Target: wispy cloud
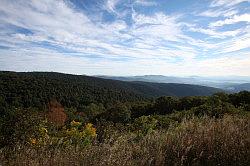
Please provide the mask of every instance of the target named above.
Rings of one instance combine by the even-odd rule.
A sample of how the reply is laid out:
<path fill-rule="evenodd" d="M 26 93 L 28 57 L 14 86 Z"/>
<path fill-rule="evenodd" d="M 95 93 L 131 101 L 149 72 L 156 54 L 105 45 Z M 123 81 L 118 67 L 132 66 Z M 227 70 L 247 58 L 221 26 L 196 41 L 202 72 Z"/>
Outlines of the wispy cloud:
<path fill-rule="evenodd" d="M 181 28 L 181 24 L 179 24 L 178 20 L 178 16 L 168 16 L 162 13 L 156 13 L 155 15 L 151 16 L 146 16 L 141 14 L 135 13 L 133 16 L 134 26 L 132 31 L 137 37 L 141 38 L 145 38 L 149 37 L 153 40 L 160 40 L 179 41 L 179 40 L 183 34 Z"/>
<path fill-rule="evenodd" d="M 136 0 L 135 3 L 136 4 L 144 6 L 155 6 L 158 4 L 154 1 L 150 0 Z"/>
<path fill-rule="evenodd" d="M 211 4 L 211 7 L 226 6 L 233 6 L 239 4 L 243 2 L 250 2 L 250 0 L 213 0 Z"/>
<path fill-rule="evenodd" d="M 117 15 L 116 8 L 117 3 L 118 5 L 119 0 L 107 0 L 106 3 L 106 8 L 109 12 L 116 13 Z"/>
<path fill-rule="evenodd" d="M 192 75 L 196 73 L 202 75 L 211 74 L 216 71 L 213 67 L 223 72 L 230 70 L 226 67 L 218 67 L 222 61 L 229 64 L 233 61 L 240 63 L 232 67 L 232 74 L 250 74 L 241 65 L 250 65 L 246 55 L 249 51 L 250 36 L 249 27 L 249 12 L 240 10 L 236 5 L 249 2 L 236 0 L 232 3 L 225 0 L 213 1 L 206 5 L 211 7 L 202 10 L 192 11 L 194 15 L 179 11 L 169 12 L 168 6 L 161 6 L 160 1 L 138 0 L 129 1 L 111 0 L 98 0 L 94 3 L 88 3 L 84 5 L 99 5 L 92 11 L 88 11 L 88 6 L 81 7 L 72 1 L 36 0 L 31 1 L 21 0 L 17 1 L 1 0 L 0 11 L 0 70 L 7 70 L 29 71 L 36 70 L 57 71 L 74 73 L 124 75 L 149 74 Z"/>
<path fill-rule="evenodd" d="M 243 14 L 241 15 L 234 15 L 233 17 L 225 19 L 226 20 L 221 20 L 216 22 L 210 23 L 210 27 L 215 27 L 222 26 L 226 25 L 233 24 L 240 22 L 245 22 L 250 23 L 250 14 Z"/>
<path fill-rule="evenodd" d="M 199 16 L 212 17 L 218 17 L 222 16 L 225 17 L 229 17 L 234 15 L 238 13 L 238 10 L 228 9 L 230 10 L 218 9 L 209 9 L 207 10 L 200 13 L 199 12 Z"/>
<path fill-rule="evenodd" d="M 237 36 L 239 34 L 243 32 L 241 31 L 243 30 L 239 29 L 232 31 L 228 31 L 220 32 L 212 29 L 196 28 L 192 27 L 191 26 L 190 31 L 202 33 L 207 35 L 212 38 L 222 38 L 222 39 L 224 38 Z"/>

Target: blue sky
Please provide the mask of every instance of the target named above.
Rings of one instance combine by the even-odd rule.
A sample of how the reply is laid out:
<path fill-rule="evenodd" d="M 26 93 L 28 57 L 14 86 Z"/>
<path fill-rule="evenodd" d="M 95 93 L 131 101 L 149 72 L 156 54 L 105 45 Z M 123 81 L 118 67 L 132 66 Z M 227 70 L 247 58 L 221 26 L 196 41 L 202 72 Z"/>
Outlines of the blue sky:
<path fill-rule="evenodd" d="M 0 0 L 0 70 L 23 71 L 52 71 L 77 74 L 100 75 L 137 75 L 154 74 L 184 76 L 192 75 L 209 76 L 226 76 L 231 75 L 250 76 L 250 0 L 70 0 L 61 1 L 53 0 Z"/>

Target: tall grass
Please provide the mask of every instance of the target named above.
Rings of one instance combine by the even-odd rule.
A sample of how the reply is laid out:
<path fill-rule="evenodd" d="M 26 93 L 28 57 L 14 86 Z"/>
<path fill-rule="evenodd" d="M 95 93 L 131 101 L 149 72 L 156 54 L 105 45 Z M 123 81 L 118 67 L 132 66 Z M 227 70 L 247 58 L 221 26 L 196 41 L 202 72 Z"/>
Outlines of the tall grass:
<path fill-rule="evenodd" d="M 3 165 L 89 165 L 173 165 L 248 165 L 250 162 L 250 125 L 248 116 L 243 117 L 231 116 L 225 116 L 220 119 L 215 119 L 206 117 L 200 118 L 194 118 L 184 121 L 177 125 L 170 127 L 166 130 L 157 130 L 143 137 L 139 137 L 138 134 L 129 132 L 117 134 L 114 138 L 110 137 L 105 143 L 99 143 L 97 142 L 92 145 L 82 148 L 70 146 L 66 148 L 58 148 L 46 146 L 42 147 L 32 147 L 23 145 L 17 146 L 15 150 L 11 152 L 6 149 L 1 149 L 0 160 Z M 12 154 L 7 156 L 7 152 Z"/>

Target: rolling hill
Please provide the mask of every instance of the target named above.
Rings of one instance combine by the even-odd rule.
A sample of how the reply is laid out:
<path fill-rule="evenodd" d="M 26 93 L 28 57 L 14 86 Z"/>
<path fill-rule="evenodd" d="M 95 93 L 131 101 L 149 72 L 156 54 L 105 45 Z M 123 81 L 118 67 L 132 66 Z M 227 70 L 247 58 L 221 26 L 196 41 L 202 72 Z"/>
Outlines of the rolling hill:
<path fill-rule="evenodd" d="M 198 76 L 180 77 L 171 76 L 157 75 L 143 75 L 141 76 L 96 76 L 100 78 L 101 78 L 117 80 L 126 81 L 141 81 L 145 82 L 164 83 L 171 83 L 186 84 L 199 85 L 217 88 L 222 89 L 233 92 L 238 92 L 242 90 L 249 90 L 250 77 L 244 76 L 235 76 L 215 77 L 202 77 Z"/>
<path fill-rule="evenodd" d="M 185 84 L 166 83 L 136 82 L 130 82 L 107 79 L 100 78 L 81 75 L 74 75 L 50 72 L 0 72 L 0 91 L 1 89 L 0 97 L 12 105 L 19 104 L 25 107 L 43 105 L 52 98 L 55 98 L 61 102 L 66 106 L 73 106 L 77 107 L 91 102 L 110 103 L 119 101 L 123 102 L 144 100 L 149 98 L 163 96 L 202 96 L 209 95 L 222 90 L 214 88 L 202 86 Z"/>
<path fill-rule="evenodd" d="M 237 84 L 225 87 L 225 89 L 227 89 L 234 92 L 238 92 L 246 90 L 246 91 L 250 91 L 250 83 L 245 83 L 243 84 Z"/>

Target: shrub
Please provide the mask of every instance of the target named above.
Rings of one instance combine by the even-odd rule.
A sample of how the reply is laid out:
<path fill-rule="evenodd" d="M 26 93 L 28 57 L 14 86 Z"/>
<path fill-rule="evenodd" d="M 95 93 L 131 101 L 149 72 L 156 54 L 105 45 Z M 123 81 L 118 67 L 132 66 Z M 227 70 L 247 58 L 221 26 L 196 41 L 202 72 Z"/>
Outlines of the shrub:
<path fill-rule="evenodd" d="M 156 99 L 154 107 L 155 111 L 155 113 L 160 114 L 169 114 L 173 112 L 175 111 L 173 110 L 177 110 L 178 106 L 178 99 L 173 97 L 165 96 L 163 97 L 159 97 L 161 98 Z"/>
<path fill-rule="evenodd" d="M 129 122 L 129 121 L 131 117 L 131 111 L 126 107 L 127 106 L 121 103 L 118 103 L 116 104 L 110 108 L 104 113 L 101 115 L 101 119 L 102 117 L 103 119 L 117 123 L 124 123 Z"/>
<path fill-rule="evenodd" d="M 88 123 L 84 125 L 80 122 L 79 122 L 73 120 L 70 124 L 69 128 L 64 127 L 61 131 L 57 132 L 60 134 L 54 136 L 55 143 L 60 145 L 61 146 L 65 147 L 66 146 L 79 146 L 84 147 L 91 144 L 91 143 L 97 135 L 96 134 L 96 130 L 91 123 Z"/>
<path fill-rule="evenodd" d="M 169 126 L 174 125 L 178 122 L 172 118 L 171 119 L 169 115 L 154 115 L 153 118 L 154 118 L 158 121 L 157 126 L 158 129 L 167 129 Z"/>
<path fill-rule="evenodd" d="M 40 125 L 44 123 L 44 119 L 40 116 L 39 116 L 38 112 L 35 112 L 31 110 L 17 109 L 13 109 L 6 113 L 1 126 L 1 138 L 0 142 L 1 146 L 10 146 L 12 147 L 20 143 L 28 143 L 30 140 L 30 138 L 36 137 L 40 135 L 39 131 Z"/>
<path fill-rule="evenodd" d="M 156 129 L 158 121 L 155 118 L 151 116 L 142 116 L 138 118 L 134 121 L 132 126 L 134 131 L 138 132 L 140 134 L 145 135 L 150 133 L 155 129 Z"/>
<path fill-rule="evenodd" d="M 192 108 L 190 111 L 196 116 L 202 116 L 207 115 L 207 116 L 219 118 L 225 115 L 226 114 L 235 114 L 239 113 L 239 110 L 235 108 L 232 104 L 223 102 L 218 101 L 220 102 L 213 104 L 205 104 L 198 107 Z"/>
<path fill-rule="evenodd" d="M 57 126 L 59 126 L 59 127 L 64 125 L 67 119 L 67 116 L 62 105 L 58 102 L 56 100 L 52 100 L 48 105 L 49 110 L 47 114 L 46 115 L 46 116 L 49 121 L 50 122 Z"/>
<path fill-rule="evenodd" d="M 90 165 L 249 165 L 250 161 L 250 148 L 249 135 L 250 123 L 248 115 L 244 117 L 230 116 L 225 116 L 220 119 L 206 117 L 200 118 L 195 118 L 183 121 L 177 126 L 173 126 L 166 130 L 157 130 L 146 135 L 138 140 L 136 134 L 130 133 L 123 133 L 111 143 L 107 143 L 93 144 L 84 148 L 79 148 L 72 146 L 63 149 L 59 149 L 56 153 L 47 148 L 40 148 L 35 150 L 32 148 L 24 145 L 12 153 L 16 154 L 16 158 L 9 159 L 4 156 L 4 151 L 0 151 L 0 158 L 4 166 L 5 165 Z"/>

